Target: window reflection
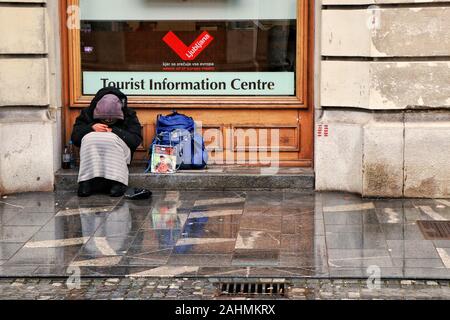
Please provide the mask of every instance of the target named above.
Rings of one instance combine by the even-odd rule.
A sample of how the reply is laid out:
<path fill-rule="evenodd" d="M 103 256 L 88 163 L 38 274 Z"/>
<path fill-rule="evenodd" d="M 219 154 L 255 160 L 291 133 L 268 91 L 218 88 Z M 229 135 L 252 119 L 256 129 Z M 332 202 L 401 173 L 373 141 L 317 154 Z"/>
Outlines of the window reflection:
<path fill-rule="evenodd" d="M 278 71 L 295 72 L 296 44 L 296 20 L 245 20 L 243 21 L 87 21 L 82 21 L 81 41 L 82 71 L 164 71 L 164 64 L 180 61 L 179 57 L 161 40 L 169 31 L 173 31 L 186 45 L 192 43 L 202 31 L 206 31 L 214 37 L 214 41 L 198 57 L 195 61 L 201 64 L 208 64 L 208 71 L 264 72 L 271 71 Z"/>

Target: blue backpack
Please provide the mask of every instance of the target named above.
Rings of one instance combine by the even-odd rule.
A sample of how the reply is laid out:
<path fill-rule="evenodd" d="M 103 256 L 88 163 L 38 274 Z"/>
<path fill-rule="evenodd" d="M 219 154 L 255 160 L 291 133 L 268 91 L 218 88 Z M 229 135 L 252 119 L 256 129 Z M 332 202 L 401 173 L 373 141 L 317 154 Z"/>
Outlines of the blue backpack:
<path fill-rule="evenodd" d="M 194 121 L 192 118 L 174 111 L 172 114 L 166 116 L 158 115 L 156 125 L 156 136 L 153 140 L 149 150 L 149 159 L 147 168 L 144 173 L 148 173 L 151 169 L 151 157 L 154 144 L 155 145 L 159 145 L 174 146 L 176 151 L 178 169 L 202 169 L 206 167 L 208 159 L 208 155 L 202 135 L 196 132 L 196 126 Z"/>

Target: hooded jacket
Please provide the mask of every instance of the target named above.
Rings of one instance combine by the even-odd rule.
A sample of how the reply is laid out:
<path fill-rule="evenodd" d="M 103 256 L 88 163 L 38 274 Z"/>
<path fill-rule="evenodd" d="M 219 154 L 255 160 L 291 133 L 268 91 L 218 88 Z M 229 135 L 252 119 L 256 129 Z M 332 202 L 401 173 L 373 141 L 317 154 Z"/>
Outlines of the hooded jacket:
<path fill-rule="evenodd" d="M 141 125 L 137 117 L 136 112 L 132 109 L 128 108 L 126 95 L 119 90 L 113 87 L 109 87 L 100 89 L 90 104 L 90 106 L 82 110 L 80 114 L 77 118 L 72 131 L 71 139 L 74 145 L 81 148 L 81 142 L 84 136 L 91 132 L 95 132 L 92 128 L 93 125 L 101 121 L 94 119 L 93 114 L 99 100 L 104 96 L 108 94 L 114 94 L 122 101 L 123 105 L 124 120 L 119 120 L 114 124 L 112 126 L 112 131 L 124 141 L 130 149 L 133 154 L 142 142 Z"/>

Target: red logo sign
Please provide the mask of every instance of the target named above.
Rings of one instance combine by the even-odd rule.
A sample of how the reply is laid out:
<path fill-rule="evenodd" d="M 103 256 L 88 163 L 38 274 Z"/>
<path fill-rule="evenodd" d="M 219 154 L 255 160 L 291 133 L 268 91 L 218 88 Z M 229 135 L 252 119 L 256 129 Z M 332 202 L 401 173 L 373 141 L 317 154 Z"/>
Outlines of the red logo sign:
<path fill-rule="evenodd" d="M 171 31 L 164 36 L 163 40 L 182 60 L 186 61 L 190 61 L 195 60 L 198 55 L 211 43 L 214 39 L 209 33 L 205 31 L 191 44 L 187 46 Z"/>

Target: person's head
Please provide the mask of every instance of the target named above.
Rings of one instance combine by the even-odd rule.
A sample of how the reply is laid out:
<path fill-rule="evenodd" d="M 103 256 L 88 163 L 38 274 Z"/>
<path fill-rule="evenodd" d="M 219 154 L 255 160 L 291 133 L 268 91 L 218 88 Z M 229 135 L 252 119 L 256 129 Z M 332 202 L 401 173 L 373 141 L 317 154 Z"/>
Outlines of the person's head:
<path fill-rule="evenodd" d="M 100 120 L 103 124 L 111 125 L 118 121 L 124 119 L 124 114 L 122 109 L 123 105 L 119 98 L 113 94 L 107 94 L 101 98 L 98 102 L 94 111 L 94 119 Z"/>
<path fill-rule="evenodd" d="M 160 163 L 163 163 L 164 164 L 166 159 L 165 158 L 164 156 L 160 156 Z"/>

